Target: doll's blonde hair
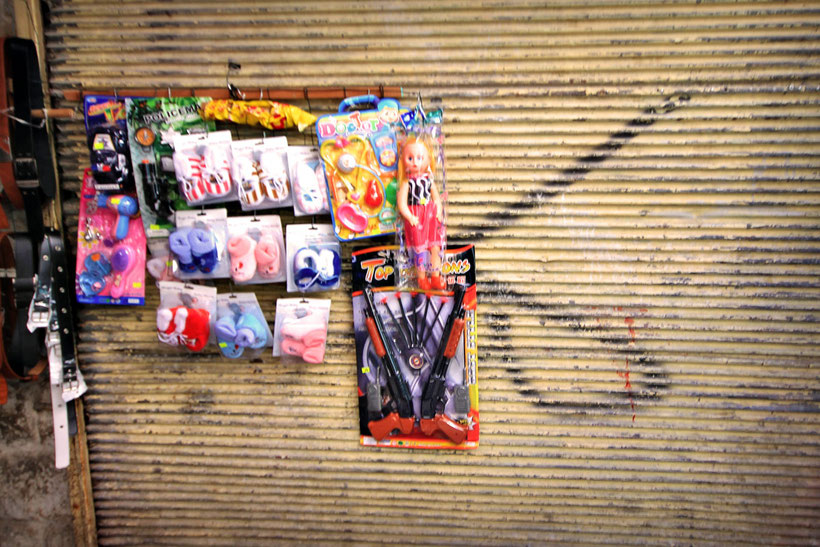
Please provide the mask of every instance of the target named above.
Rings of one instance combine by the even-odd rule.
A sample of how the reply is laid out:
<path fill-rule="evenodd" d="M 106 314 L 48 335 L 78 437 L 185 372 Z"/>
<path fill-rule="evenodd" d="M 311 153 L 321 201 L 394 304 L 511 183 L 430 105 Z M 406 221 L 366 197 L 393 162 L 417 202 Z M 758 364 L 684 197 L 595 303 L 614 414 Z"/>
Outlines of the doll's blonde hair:
<path fill-rule="evenodd" d="M 430 137 L 423 134 L 421 135 L 411 135 L 405 140 L 402 146 L 401 152 L 403 152 L 406 146 L 417 143 L 423 145 L 427 152 L 429 159 L 429 167 L 431 172 L 435 174 L 436 166 L 436 158 L 433 152 L 433 146 Z M 404 163 L 401 158 L 401 153 L 399 154 L 398 177 L 399 183 L 406 181 L 407 177 L 405 170 Z"/>

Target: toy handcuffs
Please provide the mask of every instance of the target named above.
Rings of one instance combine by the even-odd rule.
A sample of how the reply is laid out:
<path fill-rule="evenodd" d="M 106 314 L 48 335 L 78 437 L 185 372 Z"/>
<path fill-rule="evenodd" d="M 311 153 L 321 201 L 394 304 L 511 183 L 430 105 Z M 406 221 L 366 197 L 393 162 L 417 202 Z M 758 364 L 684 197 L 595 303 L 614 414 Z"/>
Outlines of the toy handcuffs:
<path fill-rule="evenodd" d="M 339 282 L 341 271 L 341 258 L 335 250 L 325 248 L 318 251 L 309 247 L 298 250 L 293 259 L 293 267 L 295 284 L 300 291 L 305 291 L 317 284 L 320 288 L 329 289 L 335 287 Z"/>

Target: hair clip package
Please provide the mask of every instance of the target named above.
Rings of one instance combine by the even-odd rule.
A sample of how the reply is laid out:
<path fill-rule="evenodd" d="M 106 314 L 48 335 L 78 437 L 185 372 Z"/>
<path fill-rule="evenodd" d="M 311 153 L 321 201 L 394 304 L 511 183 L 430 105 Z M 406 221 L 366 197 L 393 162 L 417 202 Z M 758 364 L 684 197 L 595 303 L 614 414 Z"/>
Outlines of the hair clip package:
<path fill-rule="evenodd" d="M 468 246 L 448 251 L 444 263 L 446 290 L 396 290 L 398 248 L 394 246 L 365 249 L 353 253 L 353 312 L 357 354 L 360 427 L 360 440 L 363 445 L 408 448 L 444 449 L 467 449 L 478 447 L 479 427 L 477 373 L 476 296 L 473 246 Z"/>
<path fill-rule="evenodd" d="M 413 113 L 404 116 L 409 131 L 399 144 L 398 191 L 397 206 L 399 217 L 397 232 L 398 243 L 401 249 L 399 262 L 400 268 L 399 285 L 417 287 L 423 289 L 443 289 L 444 283 L 441 268 L 446 246 L 446 199 L 443 156 L 443 135 L 441 129 L 441 110 L 425 116 L 419 106 Z"/>
<path fill-rule="evenodd" d="M 287 150 L 288 164 L 293 195 L 294 216 L 318 215 L 330 213 L 325 177 L 317 147 L 303 146 L 290 146 Z"/>
<path fill-rule="evenodd" d="M 216 288 L 162 280 L 159 284 L 160 296 L 160 305 L 157 311 L 157 329 L 159 341 L 165 344 L 183 347 L 194 352 L 200 352 L 206 347 L 211 339 L 217 310 L 217 292 Z"/>
<path fill-rule="evenodd" d="M 341 273 L 341 253 L 340 245 L 334 236 L 332 226 L 324 224 L 289 224 L 287 228 L 287 286 L 288 292 L 309 292 L 331 290 L 339 288 Z"/>
<path fill-rule="evenodd" d="M 324 358 L 331 300 L 294 298 L 292 299 L 277 299 L 274 335 L 273 355 L 314 364 L 322 363 Z"/>
<path fill-rule="evenodd" d="M 317 120 L 316 125 L 320 156 L 328 185 L 331 213 L 336 236 L 342 241 L 347 241 L 395 233 L 397 180 L 397 140 L 396 129 L 400 128 L 400 114 L 406 111 L 396 100 L 367 95 L 347 98 L 341 102 L 338 113 L 322 116 Z M 365 110 L 356 109 L 367 106 L 373 107 Z"/>
<path fill-rule="evenodd" d="M 80 201 L 76 271 L 76 293 L 78 302 L 96 304 L 133 305 L 143 305 L 145 288 L 146 240 L 136 198 L 133 194 L 109 194 L 98 191 L 90 169 L 85 170 Z"/>
<path fill-rule="evenodd" d="M 199 205 L 237 200 L 237 193 L 231 179 L 231 131 L 218 131 L 211 133 L 188 135 L 180 135 L 174 138 L 174 149 L 173 158 L 175 173 L 182 193 L 188 205 Z"/>
<path fill-rule="evenodd" d="M 187 209 L 187 204 L 179 191 L 173 160 L 173 139 L 178 135 L 204 133 L 215 128 L 214 121 L 204 122 L 199 113 L 200 105 L 209 102 L 210 98 L 196 97 L 162 98 L 127 98 L 125 102 L 130 150 L 134 169 L 134 176 L 143 224 L 148 238 L 167 237 L 174 226 L 174 211 Z"/>
<path fill-rule="evenodd" d="M 91 170 L 98 190 L 117 192 L 132 192 L 134 188 L 134 180 L 127 132 L 125 99 L 116 96 L 100 95 L 87 95 L 84 99 L 85 124 L 91 163 Z"/>
<path fill-rule="evenodd" d="M 214 326 L 216 341 L 221 353 L 226 357 L 232 359 L 244 358 L 251 359 L 261 356 L 264 348 L 273 346 L 273 335 L 254 293 L 232 293 L 228 294 L 219 294 L 217 298 L 217 320 Z"/>
<path fill-rule="evenodd" d="M 227 213 L 225 209 L 209 209 L 200 211 L 190 210 L 176 212 L 176 229 L 169 237 L 169 246 L 173 259 L 173 274 L 183 280 L 193 279 L 226 278 L 230 277 L 230 263 L 228 259 L 226 246 L 228 237 L 227 220 Z"/>
<path fill-rule="evenodd" d="M 227 218 L 228 232 L 227 249 L 230 262 L 230 277 L 238 284 L 253 284 L 282 282 L 287 280 L 285 249 L 280 218 L 276 214 L 250 217 L 231 217 Z"/>
<path fill-rule="evenodd" d="M 286 137 L 234 141 L 231 145 L 232 153 L 232 175 L 237 187 L 240 204 L 243 210 L 250 210 L 285 207 L 290 206 L 292 202 L 290 189 Z"/>

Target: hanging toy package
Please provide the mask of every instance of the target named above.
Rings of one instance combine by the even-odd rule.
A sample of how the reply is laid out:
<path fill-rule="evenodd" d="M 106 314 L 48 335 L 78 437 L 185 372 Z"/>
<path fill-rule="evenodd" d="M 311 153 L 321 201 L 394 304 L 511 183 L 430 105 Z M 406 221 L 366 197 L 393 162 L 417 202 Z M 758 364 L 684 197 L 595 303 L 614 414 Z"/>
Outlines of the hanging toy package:
<path fill-rule="evenodd" d="M 291 183 L 293 191 L 293 207 L 295 216 L 317 215 L 330 213 L 328 201 L 327 186 L 323 169 L 317 148 L 308 146 L 290 146 L 287 150 L 287 158 Z"/>
<path fill-rule="evenodd" d="M 116 96 L 100 95 L 87 95 L 84 99 L 85 126 L 90 155 L 91 169 L 97 190 L 113 192 L 132 192 L 134 188 L 134 180 L 127 132 L 125 99 Z"/>
<path fill-rule="evenodd" d="M 277 299 L 274 335 L 273 356 L 282 356 L 285 361 L 289 360 L 302 361 L 306 363 L 318 364 L 323 362 L 326 346 L 327 332 L 331 301 L 320 299 L 293 298 L 293 299 Z"/>
<path fill-rule="evenodd" d="M 446 290 L 396 290 L 398 246 L 386 246 L 360 250 L 353 253 L 353 311 L 358 370 L 358 385 L 361 445 L 437 449 L 467 449 L 478 447 L 479 427 L 477 373 L 476 296 L 473 246 L 469 245 L 458 249 L 448 249 L 442 268 Z"/>
<path fill-rule="evenodd" d="M 183 347 L 194 352 L 200 352 L 207 346 L 212 337 L 212 333 L 217 311 L 217 292 L 216 288 L 162 280 L 159 284 L 160 296 L 160 305 L 157 311 L 157 329 L 159 341 L 167 345 Z"/>
<path fill-rule="evenodd" d="M 176 229 L 169 237 L 169 246 L 173 259 L 172 271 L 175 276 L 183 280 L 193 279 L 230 278 L 230 262 L 227 257 L 226 247 L 228 236 L 226 209 L 211 209 L 201 211 L 177 211 L 176 216 Z"/>
<path fill-rule="evenodd" d="M 205 122 L 199 115 L 200 104 L 210 101 L 210 98 L 192 97 L 177 97 L 173 98 L 126 99 L 128 133 L 137 193 L 146 234 L 148 238 L 167 237 L 174 226 L 174 211 L 189 208 L 179 190 L 173 160 L 173 145 L 175 136 L 202 133 L 215 130 L 215 122 Z"/>
<path fill-rule="evenodd" d="M 329 190 L 331 212 L 336 236 L 342 241 L 347 241 L 394 233 L 396 216 L 397 170 L 397 139 L 396 130 L 401 128 L 400 115 L 406 112 L 395 99 L 381 99 L 372 95 L 347 98 L 340 104 L 338 113 L 320 117 L 316 123 L 320 155 Z M 368 110 L 351 110 L 363 106 L 373 106 Z"/>
<path fill-rule="evenodd" d="M 99 192 L 90 168 L 85 170 L 80 200 L 76 272 L 76 291 L 77 301 L 82 303 L 124 305 L 143 305 L 145 288 L 146 240 L 136 198 L 133 194 Z"/>
<path fill-rule="evenodd" d="M 254 293 L 232 293 L 228 294 L 219 294 L 217 298 L 217 320 L 214 327 L 217 344 L 223 356 L 232 359 L 242 358 L 253 359 L 261 356 L 264 348 L 273 346 L 273 336 L 256 297 Z"/>
<path fill-rule="evenodd" d="M 146 269 L 151 276 L 157 281 L 181 281 L 174 273 L 174 265 L 173 256 L 170 250 L 168 238 L 153 238 L 147 242 L 150 259 L 146 261 Z"/>
<path fill-rule="evenodd" d="M 237 200 L 237 193 L 232 182 L 231 173 L 231 131 L 220 131 L 212 133 L 189 135 L 180 135 L 174 138 L 174 149 L 173 158 L 175 173 L 181 191 L 188 205 L 193 206 Z"/>
<path fill-rule="evenodd" d="M 285 207 L 290 206 L 292 202 L 290 190 L 287 156 L 287 137 L 275 137 L 271 138 L 237 141 L 231 142 L 232 166 L 232 175 L 236 184 L 240 203 L 243 210 L 250 210 Z"/>
<path fill-rule="evenodd" d="M 270 283 L 286 281 L 287 277 L 285 265 L 285 250 L 280 217 L 276 215 L 266 215 L 255 217 L 231 217 L 227 218 L 228 228 L 227 249 L 230 261 L 230 277 L 238 284 L 251 284 Z"/>
<path fill-rule="evenodd" d="M 287 228 L 287 285 L 288 292 L 310 292 L 332 290 L 339 287 L 341 274 L 341 253 L 340 245 L 334 236 L 332 226 L 325 224 L 289 224 Z"/>
<path fill-rule="evenodd" d="M 441 125 L 442 118 L 440 110 L 426 115 L 419 105 L 414 111 L 402 116 L 407 132 L 400 141 L 398 174 L 399 184 L 397 206 L 399 214 L 397 237 L 401 251 L 399 259 L 400 287 L 416 287 L 424 290 L 445 288 L 441 268 L 446 246 L 446 197 L 444 171 L 443 136 Z"/>

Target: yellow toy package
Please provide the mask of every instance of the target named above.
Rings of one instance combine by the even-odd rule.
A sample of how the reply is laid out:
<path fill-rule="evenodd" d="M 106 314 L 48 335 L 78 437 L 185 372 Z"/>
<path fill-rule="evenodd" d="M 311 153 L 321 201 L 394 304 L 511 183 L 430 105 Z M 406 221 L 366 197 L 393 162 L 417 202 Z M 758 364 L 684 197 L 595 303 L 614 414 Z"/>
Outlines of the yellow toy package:
<path fill-rule="evenodd" d="M 330 203 L 335 235 L 340 241 L 349 241 L 395 233 L 398 160 L 397 131 L 401 130 L 401 114 L 407 112 L 396 99 L 380 99 L 372 94 L 345 99 L 340 105 L 338 113 L 321 116 L 315 124 L 319 143 L 320 155 L 329 190 Z M 366 110 L 353 110 L 354 107 L 374 107 Z"/>

